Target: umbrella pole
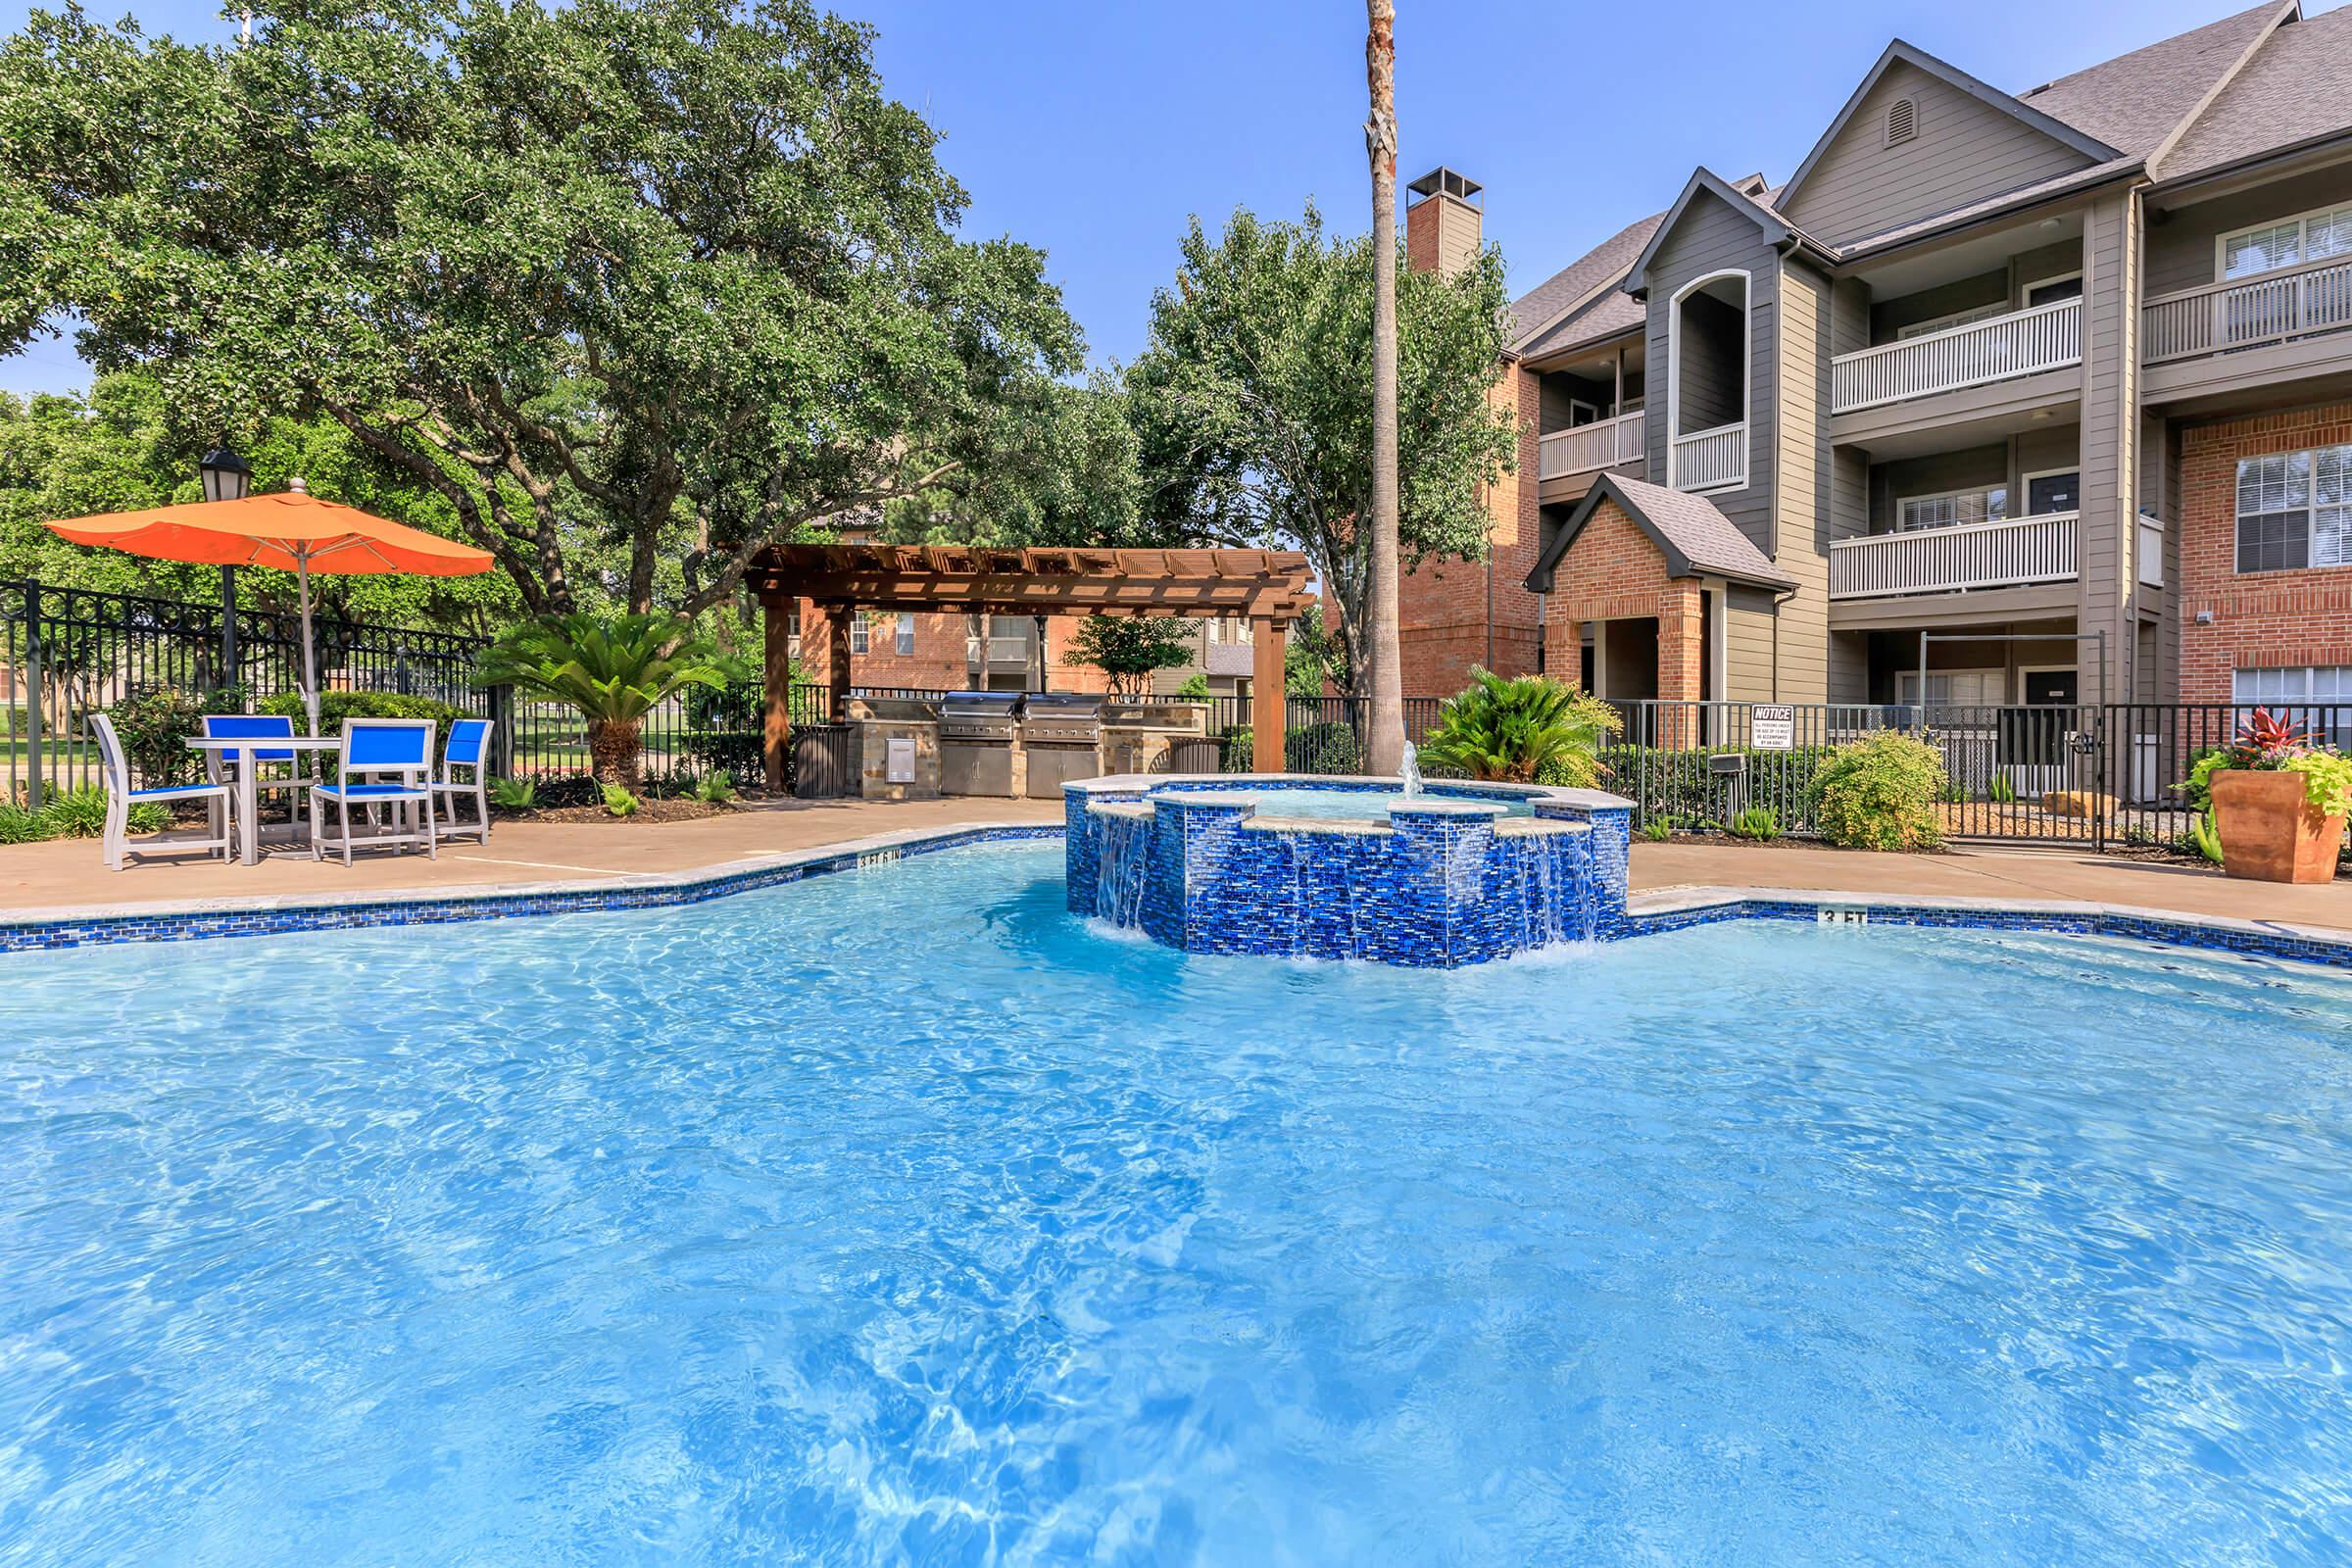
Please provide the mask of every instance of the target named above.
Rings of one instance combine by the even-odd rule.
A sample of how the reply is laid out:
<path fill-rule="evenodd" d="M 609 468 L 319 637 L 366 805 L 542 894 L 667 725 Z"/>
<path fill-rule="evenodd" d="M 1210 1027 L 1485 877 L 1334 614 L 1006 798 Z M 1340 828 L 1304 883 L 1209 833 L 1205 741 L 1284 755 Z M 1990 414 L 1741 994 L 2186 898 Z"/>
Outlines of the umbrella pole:
<path fill-rule="evenodd" d="M 304 696 L 311 735 L 319 733 L 320 707 L 316 674 L 309 569 L 309 552 L 297 552 L 298 585 L 302 639 Z"/>

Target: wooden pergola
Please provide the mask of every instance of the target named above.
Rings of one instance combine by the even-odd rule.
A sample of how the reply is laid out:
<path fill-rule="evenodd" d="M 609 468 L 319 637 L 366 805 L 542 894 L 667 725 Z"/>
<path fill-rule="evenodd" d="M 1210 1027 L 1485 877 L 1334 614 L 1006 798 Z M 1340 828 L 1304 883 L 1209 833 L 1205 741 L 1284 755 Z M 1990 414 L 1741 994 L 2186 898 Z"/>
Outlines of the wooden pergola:
<path fill-rule="evenodd" d="M 833 714 L 843 713 L 851 686 L 850 619 L 858 610 L 1003 614 L 1248 618 L 1253 629 L 1252 695 L 1274 694 L 1279 716 L 1288 627 L 1315 602 L 1307 590 L 1309 567 L 1300 552 L 1257 550 L 994 549 L 832 544 L 773 546 L 757 557 L 748 578 L 765 610 L 765 754 L 769 787 L 782 788 L 790 734 L 789 611 L 802 598 L 826 608 Z M 1284 758 L 1283 724 L 1254 724 L 1252 766 L 1259 772 L 1280 772 Z"/>

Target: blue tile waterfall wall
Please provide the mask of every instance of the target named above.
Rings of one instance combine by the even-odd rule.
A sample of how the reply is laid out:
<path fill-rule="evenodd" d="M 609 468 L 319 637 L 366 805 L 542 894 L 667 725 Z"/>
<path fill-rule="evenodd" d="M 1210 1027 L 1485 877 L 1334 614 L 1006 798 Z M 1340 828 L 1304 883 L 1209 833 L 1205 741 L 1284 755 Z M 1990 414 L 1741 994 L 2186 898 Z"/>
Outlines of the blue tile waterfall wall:
<path fill-rule="evenodd" d="M 1493 807 L 1452 792 L 1396 806 L 1387 821 L 1256 821 L 1248 796 L 1224 790 L 1199 787 L 1073 790 L 1065 796 L 1067 907 L 1133 926 L 1167 946 L 1203 954 L 1360 958 L 1410 966 L 1457 967 L 1565 941 L 1589 940 L 1624 925 L 1630 808 L 1543 800 L 1536 818 L 1498 819 Z"/>

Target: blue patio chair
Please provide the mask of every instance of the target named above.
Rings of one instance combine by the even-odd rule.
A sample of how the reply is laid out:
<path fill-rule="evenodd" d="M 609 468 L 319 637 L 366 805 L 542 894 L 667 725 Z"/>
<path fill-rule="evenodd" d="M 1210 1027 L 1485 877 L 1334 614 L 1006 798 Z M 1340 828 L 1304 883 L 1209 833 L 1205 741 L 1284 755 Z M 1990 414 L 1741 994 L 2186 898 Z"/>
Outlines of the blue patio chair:
<path fill-rule="evenodd" d="M 276 790 L 288 793 L 288 825 L 299 827 L 302 814 L 301 794 L 315 783 L 301 764 L 300 755 L 291 748 L 260 750 L 251 754 L 255 762 L 258 817 L 260 796 Z M 201 718 L 201 733 L 208 738 L 235 739 L 283 736 L 291 738 L 296 732 L 293 717 L 268 714 L 207 714 Z M 240 759 L 211 752 L 206 756 L 209 781 L 232 786 Z"/>
<path fill-rule="evenodd" d="M 450 797 L 443 835 L 469 833 L 477 835 L 480 842 L 486 845 L 490 832 L 487 799 L 487 771 L 494 721 L 467 717 L 453 722 L 445 747 L 441 776 L 430 784 L 435 795 Z M 455 809 L 457 797 L 470 795 L 476 807 L 476 817 L 473 823 L 464 822 Z M 470 779 L 461 780 L 456 776 L 458 768 L 469 769 Z"/>
<path fill-rule="evenodd" d="M 347 718 L 335 782 L 315 784 L 311 791 L 311 838 L 314 859 L 322 858 L 322 805 L 331 802 L 336 807 L 340 831 L 338 840 L 346 867 L 352 862 L 351 807 L 391 808 L 394 813 L 390 827 L 360 841 L 368 847 L 397 847 L 421 843 L 437 860 L 433 793 L 427 784 L 432 764 L 432 723 L 428 720 Z M 420 831 L 412 823 L 411 811 L 421 810 Z M 398 781 L 365 776 L 389 774 Z"/>
<path fill-rule="evenodd" d="M 132 789 L 122 748 L 109 716 L 93 712 L 88 722 L 99 743 L 107 805 L 102 840 L 102 858 L 108 869 L 120 871 L 129 851 L 127 844 L 127 817 L 131 806 L 192 800 L 205 800 L 208 808 L 208 826 L 214 836 L 203 840 L 179 840 L 159 848 L 173 850 L 202 849 L 218 851 L 225 859 L 230 846 L 230 809 L 228 789 L 217 783 L 197 785 Z"/>

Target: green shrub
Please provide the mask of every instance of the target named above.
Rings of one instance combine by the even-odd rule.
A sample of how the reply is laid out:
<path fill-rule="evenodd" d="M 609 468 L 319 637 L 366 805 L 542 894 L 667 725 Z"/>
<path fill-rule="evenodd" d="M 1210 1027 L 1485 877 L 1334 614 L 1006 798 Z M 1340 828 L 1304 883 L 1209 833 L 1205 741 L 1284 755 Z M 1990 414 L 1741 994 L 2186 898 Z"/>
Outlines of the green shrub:
<path fill-rule="evenodd" d="M 1713 772 L 1709 759 L 1733 753 L 1700 749 L 1663 751 L 1618 746 L 1605 749 L 1597 760 L 1604 772 L 1603 788 L 1638 801 L 1647 817 L 1665 813 L 1685 822 L 1722 820 L 1732 814 L 1738 776 Z M 1811 808 L 1812 785 L 1816 770 L 1834 754 L 1830 747 L 1808 747 L 1785 751 L 1745 751 L 1747 802 L 1770 805 L 1780 816 L 1785 834 L 1803 834 L 1815 831 Z"/>
<path fill-rule="evenodd" d="M 1658 814 L 1650 817 L 1643 822 L 1640 830 L 1640 836 L 1647 842 L 1665 842 L 1671 839 L 1676 829 L 1677 820 L 1672 814 Z"/>
<path fill-rule="evenodd" d="M 516 812 L 527 812 L 536 808 L 537 797 L 537 785 L 534 781 L 498 778 L 489 782 L 488 790 L 490 801 L 500 809 Z"/>
<path fill-rule="evenodd" d="M 765 765 L 764 730 L 760 727 L 738 729 L 689 729 L 680 736 L 680 750 L 700 773 L 723 771 L 734 777 L 763 777 Z"/>
<path fill-rule="evenodd" d="M 706 804 L 722 805 L 734 801 L 739 794 L 729 773 L 722 769 L 705 774 L 695 782 L 692 791 L 693 798 Z"/>
<path fill-rule="evenodd" d="M 602 799 L 605 809 L 614 817 L 625 818 L 634 814 L 640 809 L 642 803 L 637 796 L 618 784 L 607 784 L 602 787 Z"/>
<path fill-rule="evenodd" d="M 435 726 L 433 753 L 437 759 L 445 747 L 451 725 L 465 713 L 454 706 L 431 699 L 389 693 L 359 691 L 328 691 L 320 694 L 319 734 L 339 735 L 347 718 L 394 718 L 430 720 Z M 289 692 L 269 698 L 258 705 L 257 712 L 292 718 L 299 730 L 308 723 L 308 713 L 301 694 Z"/>
<path fill-rule="evenodd" d="M 2014 805 L 2019 800 L 2015 788 L 2005 774 L 1995 773 L 1987 786 L 1987 798 L 1990 803 L 1998 805 Z"/>
<path fill-rule="evenodd" d="M 1565 783 L 1589 786 L 1599 778 L 1596 754 L 1607 738 L 1623 727 L 1616 710 L 1569 685 L 1542 676 L 1501 677 L 1474 666 L 1471 686 L 1443 704 L 1438 722 L 1418 750 L 1429 761 L 1460 769 L 1475 780 L 1534 782 L 1548 769 Z"/>
<path fill-rule="evenodd" d="M 13 802 L 0 801 L 0 845 L 13 845 L 45 841 L 56 836 L 52 823 L 40 812 L 32 811 Z"/>
<path fill-rule="evenodd" d="M 1323 721 L 1288 730 L 1285 737 L 1285 769 L 1293 773 L 1354 774 L 1362 770 L 1361 746 L 1351 725 L 1339 721 Z"/>
<path fill-rule="evenodd" d="M 1839 747 L 1816 771 L 1813 782 L 1814 815 L 1824 838 L 1846 847 L 1891 852 L 1934 848 L 1941 842 L 1941 824 L 1936 806 L 1948 781 L 1940 755 L 1935 747 L 1894 731 L 1882 731 L 1861 742 Z"/>
<path fill-rule="evenodd" d="M 243 695 L 231 689 L 203 695 L 167 687 L 128 696 L 106 710 L 115 728 L 136 787 L 162 788 L 198 782 L 204 773 L 204 758 L 183 743 L 197 733 L 206 712 L 242 712 Z"/>
<path fill-rule="evenodd" d="M 2187 838 L 2189 847 L 2211 863 L 2218 865 L 2224 863 L 2224 854 L 2212 808 L 2209 804 L 2191 819 Z"/>
<path fill-rule="evenodd" d="M 1196 671 L 1179 684 L 1172 696 L 1179 700 L 1196 701 L 1208 701 L 1211 696 L 1205 672 Z"/>
<path fill-rule="evenodd" d="M 1754 805 L 1744 808 L 1734 817 L 1726 829 L 1732 836 L 1762 842 L 1767 842 L 1779 838 L 1781 831 L 1778 815 L 1768 806 Z"/>

